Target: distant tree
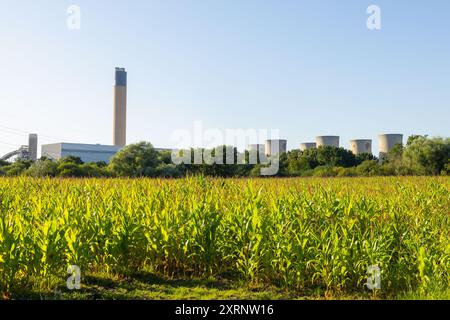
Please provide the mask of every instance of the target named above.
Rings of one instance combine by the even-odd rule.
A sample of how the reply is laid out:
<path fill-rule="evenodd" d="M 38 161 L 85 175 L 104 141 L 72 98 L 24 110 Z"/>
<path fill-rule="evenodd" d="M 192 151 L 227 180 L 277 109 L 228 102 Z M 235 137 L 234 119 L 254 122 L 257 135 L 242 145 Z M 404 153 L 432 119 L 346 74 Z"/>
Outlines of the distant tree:
<path fill-rule="evenodd" d="M 367 153 L 363 153 L 355 156 L 356 160 L 356 162 L 358 165 L 363 163 L 364 161 L 371 160 L 377 160 L 377 159 L 373 154 Z"/>
<path fill-rule="evenodd" d="M 41 159 L 35 162 L 27 169 L 26 174 L 26 175 L 34 177 L 55 177 L 57 174 L 58 167 L 57 163 L 54 162 L 45 158 L 41 158 Z"/>
<path fill-rule="evenodd" d="M 257 164 L 256 165 L 255 164 L 251 170 L 250 169 L 249 176 L 252 177 L 260 177 L 261 175 L 261 170 L 264 166 L 265 165 Z"/>
<path fill-rule="evenodd" d="M 407 147 L 409 146 L 415 141 L 422 138 L 426 138 L 428 136 L 416 135 L 412 135 L 408 137 L 407 143 Z"/>
<path fill-rule="evenodd" d="M 2 169 L 3 175 L 10 176 L 17 176 L 21 175 L 32 165 L 32 161 L 28 160 L 18 160 L 7 166 L 2 167 Z"/>
<path fill-rule="evenodd" d="M 450 175 L 450 158 L 445 166 L 444 170 L 440 173 L 443 175 Z"/>
<path fill-rule="evenodd" d="M 289 151 L 287 155 L 287 173 L 290 175 L 303 175 L 304 172 L 316 168 L 319 164 L 317 157 L 317 149 L 310 149 L 305 151 L 295 150 Z"/>
<path fill-rule="evenodd" d="M 0 167 L 2 167 L 10 165 L 10 163 L 6 161 L 2 160 L 0 160 Z"/>
<path fill-rule="evenodd" d="M 158 154 L 158 161 L 163 163 L 166 164 L 172 164 L 172 155 L 171 151 L 159 151 Z"/>
<path fill-rule="evenodd" d="M 333 177 L 337 176 L 338 172 L 336 167 L 330 166 L 319 166 L 314 169 L 314 176 L 319 177 Z"/>
<path fill-rule="evenodd" d="M 343 148 L 339 148 L 331 146 L 322 146 L 317 149 L 317 160 L 320 166 L 332 166 L 351 167 L 356 165 L 357 163 L 355 155 L 349 150 Z"/>
<path fill-rule="evenodd" d="M 438 138 L 417 137 L 410 143 L 404 151 L 403 158 L 404 156 L 404 164 L 414 172 L 418 174 L 437 175 L 445 170 L 450 157 L 450 139 Z"/>
<path fill-rule="evenodd" d="M 90 177 L 94 178 L 105 177 L 109 176 L 109 173 L 106 166 L 101 163 L 85 163 L 80 166 L 81 174 L 81 176 L 86 177 Z"/>
<path fill-rule="evenodd" d="M 121 177 L 149 177 L 156 176 L 156 169 L 160 162 L 158 158 L 158 153 L 154 148 L 151 143 L 145 142 L 140 142 L 140 143 L 129 145 L 118 152 L 111 160 L 109 167 L 114 174 Z"/>
<path fill-rule="evenodd" d="M 80 165 L 76 163 L 72 162 L 68 162 L 64 161 L 65 162 L 60 162 L 57 166 L 57 175 L 60 177 L 68 177 L 66 178 L 73 177 L 81 177 L 83 176 L 83 172 Z"/>
<path fill-rule="evenodd" d="M 100 161 L 96 162 L 96 165 L 100 168 L 104 168 L 108 166 L 108 164 L 104 161 Z"/>
<path fill-rule="evenodd" d="M 157 166 L 155 171 L 156 175 L 156 176 L 164 178 L 178 178 L 183 176 L 183 175 L 182 171 L 178 169 L 176 165 L 172 164 L 171 164 L 162 163 Z"/>
<path fill-rule="evenodd" d="M 361 176 L 375 176 L 379 174 L 380 170 L 380 166 L 377 160 L 366 160 L 356 167 L 356 173 Z"/>
<path fill-rule="evenodd" d="M 389 164 L 394 166 L 399 167 L 403 164 L 403 154 L 404 148 L 402 144 L 397 144 L 392 147 L 392 148 L 388 153 L 385 160 L 384 164 Z"/>
<path fill-rule="evenodd" d="M 72 156 L 68 156 L 59 160 L 58 163 L 73 163 L 78 165 L 82 165 L 84 163 L 81 159 L 80 157 Z"/>

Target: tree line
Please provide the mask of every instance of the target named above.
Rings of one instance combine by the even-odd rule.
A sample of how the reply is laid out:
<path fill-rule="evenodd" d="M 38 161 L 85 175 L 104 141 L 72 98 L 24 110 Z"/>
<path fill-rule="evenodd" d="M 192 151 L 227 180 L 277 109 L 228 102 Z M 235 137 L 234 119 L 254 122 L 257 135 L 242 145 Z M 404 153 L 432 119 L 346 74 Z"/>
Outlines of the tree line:
<path fill-rule="evenodd" d="M 223 149 L 224 163 L 226 163 L 226 154 L 232 154 L 234 158 L 234 164 L 209 164 L 204 161 L 200 160 L 200 164 L 191 164 L 182 163 L 177 165 L 173 163 L 170 151 L 158 151 L 148 142 L 141 142 L 127 146 L 117 153 L 108 164 L 104 162 L 90 163 L 83 163 L 79 157 L 68 157 L 55 161 L 44 157 L 35 162 L 19 160 L 12 163 L 6 162 L 0 162 L 0 176 L 64 177 L 152 177 L 177 178 L 189 175 L 201 175 L 217 177 L 255 177 L 260 175 L 261 168 L 265 164 L 249 164 L 250 155 L 248 151 L 240 155 L 236 148 L 224 146 L 210 151 L 213 157 L 217 150 Z M 370 154 L 354 155 L 351 151 L 341 148 L 326 146 L 303 151 L 294 150 L 280 155 L 278 176 L 287 177 L 302 177 L 315 176 L 322 177 L 416 175 L 450 175 L 450 138 L 431 138 L 424 136 L 410 136 L 405 147 L 398 143 L 381 161 Z M 191 163 L 195 160 L 197 150 L 191 149 Z M 238 157 L 245 159 L 244 164 L 237 164 Z"/>

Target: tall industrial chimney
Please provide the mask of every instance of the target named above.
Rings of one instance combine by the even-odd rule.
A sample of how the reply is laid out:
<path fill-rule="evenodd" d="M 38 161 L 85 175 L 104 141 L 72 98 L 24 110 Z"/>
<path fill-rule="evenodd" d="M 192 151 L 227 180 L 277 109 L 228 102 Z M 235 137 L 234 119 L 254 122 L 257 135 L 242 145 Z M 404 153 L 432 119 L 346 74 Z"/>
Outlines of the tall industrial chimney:
<path fill-rule="evenodd" d="M 122 147 L 126 145 L 126 120 L 127 98 L 127 73 L 124 68 L 116 68 L 115 73 L 114 100 L 114 124 L 113 143 L 114 145 Z"/>
<path fill-rule="evenodd" d="M 30 160 L 35 161 L 37 160 L 38 139 L 38 135 L 36 134 L 29 134 L 29 140 L 28 151 Z"/>

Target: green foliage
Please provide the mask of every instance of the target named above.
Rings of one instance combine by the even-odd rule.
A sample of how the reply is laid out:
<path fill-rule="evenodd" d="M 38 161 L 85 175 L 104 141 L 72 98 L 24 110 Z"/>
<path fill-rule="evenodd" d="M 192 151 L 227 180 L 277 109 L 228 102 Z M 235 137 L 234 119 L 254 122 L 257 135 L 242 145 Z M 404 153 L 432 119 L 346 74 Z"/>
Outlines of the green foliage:
<path fill-rule="evenodd" d="M 50 160 L 45 159 L 41 159 L 32 164 L 25 174 L 32 177 L 55 177 L 58 173 L 58 165 L 57 163 Z"/>
<path fill-rule="evenodd" d="M 156 167 L 155 173 L 158 177 L 169 178 L 178 178 L 182 177 L 183 174 L 176 165 L 163 163 Z"/>
<path fill-rule="evenodd" d="M 356 173 L 361 176 L 376 176 L 381 174 L 380 165 L 379 167 L 378 161 L 374 160 L 365 160 L 357 167 L 356 168 Z"/>
<path fill-rule="evenodd" d="M 158 158 L 158 154 L 151 143 L 143 142 L 126 146 L 121 150 L 111 159 L 110 166 L 111 170 L 116 176 L 123 177 L 151 177 L 156 175 L 155 170 L 159 163 Z"/>
<path fill-rule="evenodd" d="M 356 156 L 350 151 L 343 148 L 338 148 L 330 146 L 322 146 L 316 149 L 310 149 L 303 151 L 296 150 L 289 152 L 287 156 L 286 173 L 285 175 L 292 175 L 296 176 L 301 175 L 309 175 L 312 169 L 315 176 L 334 176 L 341 175 L 345 176 L 354 174 L 353 170 L 336 169 L 340 167 L 345 168 L 350 168 L 355 166 L 367 159 L 373 159 L 373 156 L 369 155 L 362 155 Z"/>
<path fill-rule="evenodd" d="M 58 163 L 57 168 L 58 176 L 61 177 L 68 177 L 66 178 L 73 177 L 80 177 L 84 174 L 79 164 L 75 162 L 72 162 L 72 159 L 64 159 L 64 160 Z"/>
<path fill-rule="evenodd" d="M 425 296 L 448 289 L 450 276 L 450 194 L 449 177 L 299 179 L 212 179 L 200 177 L 175 180 L 141 179 L 132 180 L 100 179 L 39 179 L 21 178 L 0 178 L 0 292 L 13 293 L 30 289 L 54 290 L 54 284 L 65 285 L 67 265 L 78 264 L 84 274 L 100 272 L 121 278 L 148 269 L 160 277 L 206 278 L 227 275 L 250 286 L 276 286 L 283 289 L 303 292 L 312 291 L 354 295 L 366 292 L 367 268 L 373 265 L 381 266 L 382 289 L 376 296 L 399 296 L 413 292 Z M 337 168 L 336 175 L 349 168 Z"/>
<path fill-rule="evenodd" d="M 356 165 L 357 163 L 355 155 L 349 150 L 342 148 L 338 148 L 330 146 L 322 146 L 317 149 L 317 160 L 320 166 L 351 167 Z"/>
<path fill-rule="evenodd" d="M 450 158 L 450 139 L 434 138 L 417 137 L 410 142 L 404 153 L 404 163 L 416 173 L 428 175 L 437 175 L 447 168 L 446 167 Z"/>
<path fill-rule="evenodd" d="M 104 162 L 84 164 L 79 157 L 67 157 L 55 162 L 44 158 L 33 164 L 29 161 L 19 161 L 12 164 L 8 163 L 0 163 L 0 176 L 10 176 L 27 175 L 35 177 L 57 176 L 62 177 L 157 177 L 177 178 L 196 175 L 229 178 L 234 177 L 255 177 L 260 176 L 262 167 L 268 166 L 258 157 L 258 164 L 249 164 L 249 151 L 240 154 L 237 149 L 230 146 L 220 146 L 212 150 L 198 149 L 182 150 L 181 155 L 186 154 L 188 163 L 172 164 L 172 155 L 170 151 L 156 151 L 150 143 L 141 142 L 126 147 L 116 154 L 108 165 Z M 435 175 L 445 175 L 449 174 L 450 148 L 450 138 L 430 138 L 422 136 L 411 136 L 405 148 L 400 144 L 394 146 L 390 152 L 382 157 L 381 162 L 371 154 L 360 154 L 355 156 L 350 150 L 328 146 L 303 151 L 293 150 L 280 155 L 277 164 L 279 168 L 276 176 L 281 177 L 310 176 L 327 177 L 380 176 Z"/>
<path fill-rule="evenodd" d="M 396 144 L 389 152 L 386 157 L 386 163 L 388 163 L 394 166 L 398 167 L 402 165 L 403 161 L 403 157 L 404 147 L 400 144 Z"/>
<path fill-rule="evenodd" d="M 9 177 L 18 176 L 24 174 L 29 167 L 31 166 L 32 162 L 28 160 L 18 160 L 11 164 L 10 164 L 0 167 L 0 176 L 11 176 Z"/>
<path fill-rule="evenodd" d="M 356 162 L 358 164 L 360 164 L 364 162 L 365 161 L 371 160 L 375 160 L 376 162 L 377 158 L 374 155 L 366 153 L 362 153 L 355 156 Z"/>
<path fill-rule="evenodd" d="M 450 175 L 450 159 L 449 159 L 444 169 L 441 173 L 443 175 Z"/>
<path fill-rule="evenodd" d="M 80 176 L 93 178 L 94 177 L 98 178 L 101 177 L 107 177 L 111 175 L 111 173 L 109 172 L 107 167 L 102 163 L 98 164 L 99 163 L 85 163 L 80 166 L 81 174 L 82 175 Z"/>

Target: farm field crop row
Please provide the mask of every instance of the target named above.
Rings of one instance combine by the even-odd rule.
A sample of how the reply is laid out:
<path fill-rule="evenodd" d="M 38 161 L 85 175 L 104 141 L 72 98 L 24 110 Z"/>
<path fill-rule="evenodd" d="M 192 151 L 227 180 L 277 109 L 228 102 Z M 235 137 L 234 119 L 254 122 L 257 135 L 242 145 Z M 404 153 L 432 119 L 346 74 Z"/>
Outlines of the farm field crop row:
<path fill-rule="evenodd" d="M 112 284 L 129 279 L 133 282 L 137 273 L 151 275 L 142 283 L 151 284 L 153 278 L 168 281 L 211 281 L 234 283 L 246 288 L 266 288 L 273 298 L 307 296 L 312 292 L 321 297 L 344 295 L 355 297 L 396 298 L 406 295 L 448 297 L 450 276 L 450 177 L 306 179 L 212 179 L 198 177 L 177 180 L 135 179 L 62 179 L 0 178 L 0 290 L 5 298 L 26 297 L 36 298 L 42 292 L 51 292 L 56 288 L 64 289 L 69 264 L 79 266 L 83 276 L 80 283 L 99 274 Z M 376 265 L 381 271 L 381 289 L 372 292 L 367 289 L 367 269 Z M 146 295 L 145 290 L 138 295 L 143 298 L 164 298 L 164 296 Z M 206 290 L 200 297 L 209 297 Z M 100 298 L 110 297 L 100 293 Z"/>

